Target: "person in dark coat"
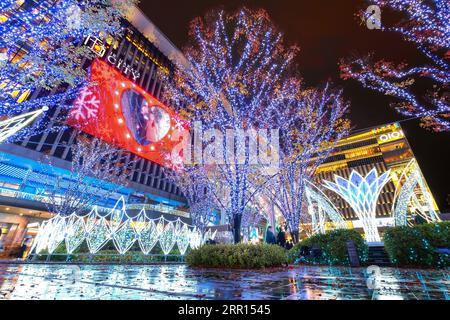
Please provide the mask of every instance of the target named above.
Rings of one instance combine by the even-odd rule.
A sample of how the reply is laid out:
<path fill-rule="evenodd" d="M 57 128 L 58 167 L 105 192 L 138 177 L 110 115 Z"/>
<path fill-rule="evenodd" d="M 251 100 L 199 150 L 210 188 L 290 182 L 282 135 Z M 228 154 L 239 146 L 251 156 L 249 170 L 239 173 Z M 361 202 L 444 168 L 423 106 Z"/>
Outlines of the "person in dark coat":
<path fill-rule="evenodd" d="M 26 250 L 27 250 L 29 239 L 25 238 L 22 242 L 21 246 L 18 251 L 17 258 L 22 259 Z"/>
<path fill-rule="evenodd" d="M 291 241 L 287 241 L 286 244 L 285 248 L 288 250 L 292 249 L 293 247 L 293 243 Z"/>
<path fill-rule="evenodd" d="M 280 227 L 280 229 L 277 235 L 277 244 L 282 247 L 285 248 L 286 246 L 285 232 Z"/>
<path fill-rule="evenodd" d="M 266 243 L 271 244 L 276 244 L 276 239 L 271 226 L 269 226 L 266 232 L 266 238 L 265 236 L 266 242 Z"/>

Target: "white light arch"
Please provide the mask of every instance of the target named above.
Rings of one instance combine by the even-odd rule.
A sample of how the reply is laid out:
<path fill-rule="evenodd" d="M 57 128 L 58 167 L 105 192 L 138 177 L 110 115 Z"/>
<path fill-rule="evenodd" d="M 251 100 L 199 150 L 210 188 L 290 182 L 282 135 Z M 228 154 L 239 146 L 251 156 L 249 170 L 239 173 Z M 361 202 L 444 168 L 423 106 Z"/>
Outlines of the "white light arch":
<path fill-rule="evenodd" d="M 442 220 L 434 209 L 434 201 L 428 189 L 420 171 L 420 169 L 416 160 L 412 159 L 403 171 L 400 177 L 398 186 L 396 190 L 392 209 L 394 220 L 396 226 L 406 226 L 409 224 L 408 217 L 410 211 L 408 207 L 411 206 L 415 208 L 415 212 L 428 222 L 437 222 Z"/>
<path fill-rule="evenodd" d="M 144 209 L 136 216 L 130 217 L 126 211 L 125 201 L 122 197 L 106 215 L 100 215 L 96 206 L 87 215 L 79 215 L 75 212 L 69 216 L 57 216 L 43 223 L 31 249 L 32 254 L 42 254 L 46 250 L 49 254 L 53 254 L 57 247 L 64 242 L 66 247 L 67 254 L 73 254 L 83 242 L 87 243 L 88 249 L 91 254 L 97 254 L 110 240 L 119 254 L 124 255 L 131 249 L 136 242 L 144 255 L 148 255 L 158 242 L 165 255 L 169 254 L 176 245 L 183 256 L 189 247 L 194 249 L 200 247 L 208 241 L 215 238 L 216 232 L 212 233 L 210 229 L 203 234 L 195 227 L 184 222 L 179 218 L 173 222 L 162 217 L 155 219 L 149 219 Z"/>
<path fill-rule="evenodd" d="M 306 180 L 306 197 L 308 204 L 308 211 L 311 217 L 312 227 L 312 232 L 313 234 L 325 232 L 325 223 L 327 220 L 327 218 L 332 221 L 336 229 L 345 229 L 346 225 L 345 221 L 340 213 L 333 203 L 329 199 L 319 188 L 312 183 Z"/>

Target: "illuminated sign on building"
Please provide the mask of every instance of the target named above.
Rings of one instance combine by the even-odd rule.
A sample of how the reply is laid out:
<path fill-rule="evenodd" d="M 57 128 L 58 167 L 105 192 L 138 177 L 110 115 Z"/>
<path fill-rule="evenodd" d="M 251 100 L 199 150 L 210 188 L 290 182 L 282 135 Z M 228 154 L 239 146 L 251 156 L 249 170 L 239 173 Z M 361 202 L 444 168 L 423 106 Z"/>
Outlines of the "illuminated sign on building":
<path fill-rule="evenodd" d="M 87 133 L 132 152 L 142 157 L 168 167 L 176 168 L 181 166 L 185 155 L 183 154 L 184 146 L 188 140 L 189 124 L 173 111 L 103 61 L 95 59 L 90 70 L 90 77 L 91 85 L 83 90 L 75 101 L 68 120 L 69 125 L 76 127 Z"/>
<path fill-rule="evenodd" d="M 384 143 L 397 140 L 404 138 L 404 133 L 401 131 L 394 131 L 392 132 L 380 135 L 378 138 L 380 143 Z"/>
<path fill-rule="evenodd" d="M 106 58 L 107 61 L 128 76 L 128 75 L 132 76 L 134 82 L 135 81 L 140 78 L 141 74 L 135 69 L 130 65 L 126 63 L 123 59 L 118 59 L 116 53 L 110 53 Z M 106 48 L 102 40 L 94 36 L 90 36 L 85 39 L 84 45 L 88 46 L 97 56 L 101 58 L 105 57 L 106 53 Z"/>

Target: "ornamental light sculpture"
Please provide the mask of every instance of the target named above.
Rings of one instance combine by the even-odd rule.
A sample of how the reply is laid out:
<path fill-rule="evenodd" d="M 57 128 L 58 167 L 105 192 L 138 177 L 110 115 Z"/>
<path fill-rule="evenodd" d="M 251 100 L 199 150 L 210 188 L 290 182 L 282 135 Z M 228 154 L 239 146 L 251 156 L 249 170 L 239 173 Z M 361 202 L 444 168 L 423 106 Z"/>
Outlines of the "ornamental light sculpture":
<path fill-rule="evenodd" d="M 43 107 L 43 108 L 30 112 L 0 121 L 0 143 L 2 143 L 30 124 L 38 118 L 42 114 L 47 111 L 48 111 L 48 107 Z"/>
<path fill-rule="evenodd" d="M 105 215 L 99 214 L 98 209 L 95 205 L 88 215 L 80 215 L 75 212 L 68 216 L 58 215 L 43 223 L 30 251 L 34 255 L 39 255 L 44 253 L 53 254 L 58 247 L 63 244 L 67 255 L 73 255 L 82 243 L 86 243 L 90 254 L 101 254 L 100 250 L 111 242 L 118 253 L 123 256 L 134 247 L 139 249 L 143 255 L 149 255 L 158 242 L 164 254 L 169 255 L 173 248 L 177 246 L 181 255 L 185 255 L 188 248 L 195 249 L 203 245 L 209 240 L 214 240 L 217 231 L 212 232 L 210 228 L 206 232 L 202 232 L 196 227 L 183 222 L 179 218 L 175 221 L 169 221 L 162 216 L 156 219 L 149 218 L 144 208 L 137 216 L 129 216 L 126 209 L 124 198 L 120 198 L 112 210 Z M 134 246 L 136 242 L 139 246 Z"/>
<path fill-rule="evenodd" d="M 341 196 L 351 206 L 362 223 L 367 242 L 381 242 L 381 241 L 376 222 L 376 210 L 377 200 L 383 188 L 390 180 L 390 170 L 379 176 L 375 168 L 373 168 L 366 177 L 361 176 L 357 171 L 352 171 L 349 181 L 339 176 L 335 176 L 335 183 L 327 181 L 324 182 L 324 186 Z"/>
<path fill-rule="evenodd" d="M 305 192 L 306 198 L 308 205 L 308 212 L 310 215 L 313 228 L 312 229 L 312 234 L 325 233 L 325 224 L 326 220 L 330 220 L 332 223 L 334 229 L 346 229 L 346 224 L 344 219 L 332 202 L 328 198 L 319 188 L 309 181 L 306 181 L 306 185 Z"/>
<path fill-rule="evenodd" d="M 435 206 L 433 198 L 420 171 L 420 169 L 416 160 L 413 158 L 405 168 L 399 180 L 400 182 L 396 190 L 392 210 L 393 215 L 396 226 L 403 226 L 412 225 L 411 214 L 415 213 L 427 221 L 427 223 L 440 222 L 441 220 L 437 212 L 437 207 Z M 414 208 L 412 211 L 410 206 Z"/>

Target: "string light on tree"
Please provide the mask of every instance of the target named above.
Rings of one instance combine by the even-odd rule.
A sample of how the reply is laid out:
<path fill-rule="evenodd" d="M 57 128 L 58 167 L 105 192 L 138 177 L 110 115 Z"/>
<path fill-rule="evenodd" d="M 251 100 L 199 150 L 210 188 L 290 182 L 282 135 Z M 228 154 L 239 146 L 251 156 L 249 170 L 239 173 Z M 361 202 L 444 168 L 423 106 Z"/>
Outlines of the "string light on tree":
<path fill-rule="evenodd" d="M 281 147 L 282 155 L 279 174 L 264 188 L 264 193 L 285 218 L 290 232 L 295 243 L 299 240 L 300 225 L 310 223 L 312 216 L 306 205 L 306 193 L 308 181 L 312 180 L 318 166 L 326 160 L 333 150 L 335 143 L 348 134 L 350 128 L 349 123 L 344 116 L 349 107 L 342 97 L 342 92 L 331 89 L 329 83 L 322 89 L 303 89 L 300 85 L 297 90 L 298 94 L 291 99 L 286 100 L 287 109 L 286 116 L 280 117 L 276 120 L 281 129 Z"/>
<path fill-rule="evenodd" d="M 213 11 L 204 18 L 198 18 L 192 23 L 190 33 L 194 44 L 183 52 L 190 66 L 179 65 L 173 77 L 173 81 L 166 81 L 167 85 L 164 92 L 167 99 L 177 106 L 181 114 L 191 121 L 199 121 L 203 123 L 204 130 L 215 129 L 225 135 L 227 129 L 232 129 L 236 141 L 240 132 L 257 128 L 273 128 L 273 119 L 284 111 L 283 99 L 295 94 L 295 87 L 299 82 L 291 81 L 287 72 L 299 48 L 293 46 L 285 46 L 281 33 L 274 27 L 267 13 L 263 10 L 253 11 L 245 8 L 236 12 Z M 242 161 L 246 164 L 236 163 L 224 155 L 226 160 L 224 164 L 209 167 L 209 178 L 216 183 L 228 188 L 224 195 L 216 196 L 216 205 L 229 214 L 229 220 L 233 225 L 235 242 L 240 242 L 242 217 L 245 210 L 265 183 L 261 181 L 259 185 L 251 181 L 261 168 Z M 236 144 L 232 149 L 240 151 L 244 147 Z M 248 160 L 252 155 L 247 152 L 245 156 Z"/>
<path fill-rule="evenodd" d="M 410 66 L 406 63 L 396 64 L 387 60 L 374 62 L 371 55 L 364 58 L 346 59 L 341 62 L 341 78 L 356 80 L 366 88 L 380 92 L 386 95 L 394 97 L 397 101 L 392 104 L 396 110 L 405 116 L 415 118 L 422 118 L 422 126 L 435 131 L 450 131 L 450 95 L 449 90 L 450 71 L 449 67 L 450 49 L 450 7 L 447 0 L 426 1 L 422 0 L 407 0 L 403 1 L 389 0 L 375 0 L 370 3 L 378 6 L 383 10 L 402 13 L 406 18 L 393 27 L 382 26 L 381 30 L 385 32 L 391 32 L 399 34 L 407 41 L 415 45 L 418 51 L 428 58 L 428 65 L 418 66 Z M 426 79 L 431 83 L 426 94 L 416 88 L 416 83 L 427 83 Z"/>
<path fill-rule="evenodd" d="M 0 13 L 5 19 L 0 25 L 0 39 L 2 75 L 0 81 L 8 84 L 0 90 L 0 117 L 8 117 L 35 110 L 44 105 L 50 107 L 71 108 L 71 101 L 85 85 L 87 80 L 87 73 L 81 61 L 94 57 L 94 53 L 87 52 L 80 45 L 85 38 L 93 34 L 118 35 L 122 30 L 121 19 L 130 6 L 136 3 L 136 0 L 114 1 L 95 0 L 91 1 L 61 0 L 49 2 L 21 2 L 14 0 L 3 0 L 0 9 Z M 45 89 L 49 93 L 45 96 L 40 95 L 26 103 L 22 103 L 15 98 L 15 92 L 34 92 L 40 89 Z M 27 135 L 41 133 L 47 126 L 40 124 L 33 124 L 33 129 L 27 130 Z M 65 93 L 60 94 L 62 88 L 66 89 Z"/>

